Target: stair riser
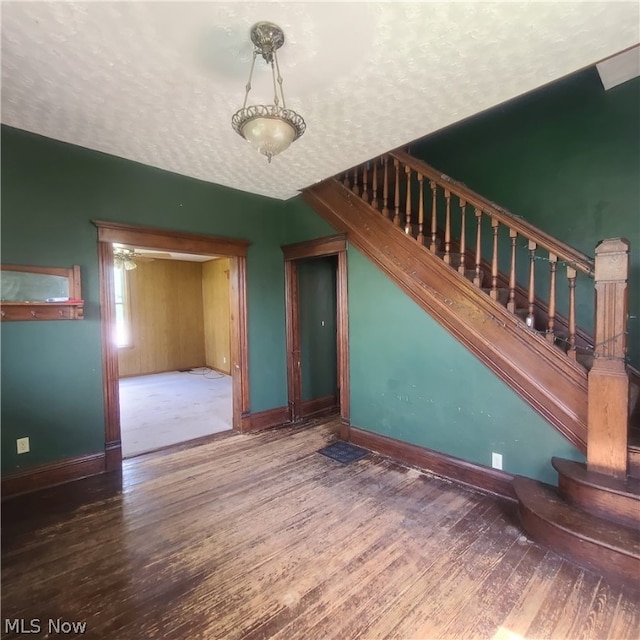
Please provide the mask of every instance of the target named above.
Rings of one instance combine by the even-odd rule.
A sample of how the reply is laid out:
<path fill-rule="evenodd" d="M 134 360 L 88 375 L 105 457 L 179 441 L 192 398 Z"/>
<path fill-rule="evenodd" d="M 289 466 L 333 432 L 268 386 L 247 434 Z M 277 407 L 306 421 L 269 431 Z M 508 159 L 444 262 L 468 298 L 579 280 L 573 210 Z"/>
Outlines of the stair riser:
<path fill-rule="evenodd" d="M 596 516 L 630 527 L 640 529 L 640 500 L 625 496 L 602 489 L 582 484 L 560 474 L 558 481 L 558 489 L 561 496 L 568 502 Z"/>
<path fill-rule="evenodd" d="M 607 548 L 577 537 L 539 516 L 520 503 L 518 508 L 520 520 L 523 527 L 533 540 L 552 549 L 558 553 L 569 558 L 577 564 L 587 569 L 595 571 L 605 576 L 612 582 L 636 589 L 638 588 L 638 577 L 640 573 L 640 558 Z"/>

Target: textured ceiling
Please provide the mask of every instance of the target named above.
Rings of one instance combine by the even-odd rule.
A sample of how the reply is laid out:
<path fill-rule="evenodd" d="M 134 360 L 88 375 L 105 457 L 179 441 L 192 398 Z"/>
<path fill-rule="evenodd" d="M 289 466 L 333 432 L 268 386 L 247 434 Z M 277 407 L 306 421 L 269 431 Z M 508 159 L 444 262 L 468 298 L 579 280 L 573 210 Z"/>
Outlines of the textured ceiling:
<path fill-rule="evenodd" d="M 637 2 L 599 2 L 424 2 L 420 3 L 266 2 L 2 2 L 2 122 L 11 126 L 200 179 L 285 200 L 312 183 L 615 54 L 639 42 L 640 9 Z M 267 19 L 282 26 L 287 40 L 279 55 L 287 104 L 306 118 L 307 133 L 270 164 L 231 129 L 230 117 L 242 104 L 252 50 L 248 34 L 252 23 Z M 249 103 L 270 99 L 265 64 L 257 67 Z"/>

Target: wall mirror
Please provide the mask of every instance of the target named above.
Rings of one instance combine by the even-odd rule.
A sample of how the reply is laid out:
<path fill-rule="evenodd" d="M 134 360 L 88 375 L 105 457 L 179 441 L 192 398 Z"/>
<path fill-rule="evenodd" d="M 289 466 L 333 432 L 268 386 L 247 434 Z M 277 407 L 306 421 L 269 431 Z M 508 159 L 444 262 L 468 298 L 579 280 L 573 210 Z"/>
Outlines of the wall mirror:
<path fill-rule="evenodd" d="M 69 268 L 61 268 L 14 265 L 0 265 L 0 314 L 2 321 L 25 320 L 74 320 L 83 318 L 83 303 L 81 292 L 80 265 L 75 265 Z"/>

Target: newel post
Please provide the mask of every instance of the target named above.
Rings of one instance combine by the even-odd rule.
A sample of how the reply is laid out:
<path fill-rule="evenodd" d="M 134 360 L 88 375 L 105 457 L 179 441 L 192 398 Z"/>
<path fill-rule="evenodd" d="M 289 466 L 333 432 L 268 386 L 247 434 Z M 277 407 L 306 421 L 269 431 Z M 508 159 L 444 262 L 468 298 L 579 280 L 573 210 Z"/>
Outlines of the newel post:
<path fill-rule="evenodd" d="M 615 238 L 602 241 L 595 249 L 595 325 L 594 364 L 588 376 L 588 422 L 587 465 L 589 470 L 615 476 L 625 476 L 627 471 L 628 403 L 628 377 L 625 364 L 628 299 L 629 242 L 625 239 Z"/>

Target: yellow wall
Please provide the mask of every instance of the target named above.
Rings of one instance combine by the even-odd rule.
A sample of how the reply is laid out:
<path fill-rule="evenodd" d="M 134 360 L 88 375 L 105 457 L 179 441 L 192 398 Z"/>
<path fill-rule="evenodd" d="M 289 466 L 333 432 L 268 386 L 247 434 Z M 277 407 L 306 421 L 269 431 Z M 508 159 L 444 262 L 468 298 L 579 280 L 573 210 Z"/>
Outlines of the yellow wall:
<path fill-rule="evenodd" d="M 228 257 L 209 261 L 202 264 L 202 295 L 204 315 L 204 344 L 206 365 L 219 371 L 230 374 L 230 317 L 229 294 L 229 270 L 230 266 Z"/>
<path fill-rule="evenodd" d="M 132 346 L 119 349 L 119 371 L 121 377 L 148 374 L 205 365 L 202 283 L 202 263 L 157 259 L 149 262 L 140 262 L 136 269 L 127 272 L 129 290 L 130 318 Z"/>

